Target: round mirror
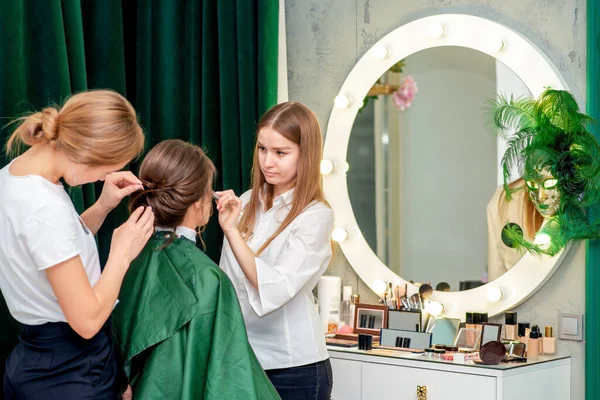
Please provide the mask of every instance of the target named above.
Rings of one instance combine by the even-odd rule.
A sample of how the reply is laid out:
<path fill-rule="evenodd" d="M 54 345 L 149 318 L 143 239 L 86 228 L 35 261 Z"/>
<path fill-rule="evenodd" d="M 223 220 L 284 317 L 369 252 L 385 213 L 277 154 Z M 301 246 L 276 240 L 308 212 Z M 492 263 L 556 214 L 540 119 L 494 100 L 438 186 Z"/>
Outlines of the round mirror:
<path fill-rule="evenodd" d="M 554 257 L 506 254 L 501 233 L 503 223 L 497 212 L 488 213 L 500 185 L 499 158 L 503 152 L 502 145 L 489 135 L 484 126 L 486 101 L 494 98 L 497 93 L 538 96 L 545 88 L 568 89 L 560 74 L 543 53 L 517 32 L 485 18 L 455 14 L 443 14 L 420 19 L 399 27 L 376 43 L 355 65 L 335 98 L 327 127 L 322 168 L 325 193 L 335 213 L 336 223 L 334 235 L 349 262 L 363 281 L 371 287 L 382 280 L 408 289 L 408 295 L 418 292 L 418 287 L 408 282 L 431 282 L 434 288 L 441 282 L 447 282 L 453 291 L 435 291 L 432 298 L 436 303 L 436 315 L 463 318 L 467 311 L 487 312 L 491 316 L 516 306 L 536 292 L 554 273 L 569 247 Z M 403 70 L 397 77 L 389 76 L 398 67 Z M 407 90 L 395 95 L 401 85 L 408 85 Z M 495 235 L 488 243 L 489 231 Z"/>
<path fill-rule="evenodd" d="M 499 60 L 485 53 L 465 47 L 446 46 L 427 49 L 410 55 L 385 72 L 372 86 L 354 121 L 348 144 L 347 159 L 350 168 L 347 174 L 348 191 L 358 226 L 368 244 L 382 262 L 395 273 L 414 283 L 428 283 L 434 288 L 454 291 L 470 289 L 497 278 L 516 264 L 521 255 L 500 240 L 493 230 L 498 228 L 501 218 L 497 204 L 502 185 L 502 171 L 500 162 L 504 149 L 504 141 L 491 135 L 486 126 L 489 122 L 483 106 L 498 94 L 530 97 L 531 93 L 518 76 Z"/>

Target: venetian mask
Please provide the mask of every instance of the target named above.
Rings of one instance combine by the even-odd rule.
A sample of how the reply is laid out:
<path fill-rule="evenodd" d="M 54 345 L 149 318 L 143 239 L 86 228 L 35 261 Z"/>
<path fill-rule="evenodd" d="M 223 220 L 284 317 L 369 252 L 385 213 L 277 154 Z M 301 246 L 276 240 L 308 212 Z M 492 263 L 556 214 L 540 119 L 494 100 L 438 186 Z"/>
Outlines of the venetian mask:
<path fill-rule="evenodd" d="M 545 218 L 554 217 L 558 212 L 560 204 L 560 193 L 558 189 L 558 181 L 548 170 L 542 170 L 535 176 L 525 180 L 530 199 L 534 204 L 539 213 Z"/>

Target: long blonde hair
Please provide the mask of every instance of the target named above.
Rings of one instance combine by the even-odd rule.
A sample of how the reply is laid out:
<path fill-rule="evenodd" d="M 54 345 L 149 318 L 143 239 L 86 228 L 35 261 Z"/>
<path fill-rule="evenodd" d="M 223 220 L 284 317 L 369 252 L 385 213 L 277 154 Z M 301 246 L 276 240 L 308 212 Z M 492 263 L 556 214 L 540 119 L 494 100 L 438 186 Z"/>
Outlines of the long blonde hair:
<path fill-rule="evenodd" d="M 137 158 L 144 148 L 144 134 L 139 124 L 135 110 L 126 98 L 111 90 L 91 90 L 73 95 L 60 107 L 51 106 L 28 116 L 13 121 L 20 124 L 6 142 L 6 154 L 12 156 L 19 153 L 23 145 L 31 146 L 46 142 L 63 152 L 70 161 L 93 167 L 118 164 Z"/>
<path fill-rule="evenodd" d="M 291 208 L 288 214 L 278 229 L 260 248 L 256 254 L 260 255 L 269 244 L 303 211 L 314 202 L 321 202 L 329 206 L 324 195 L 320 170 L 320 164 L 322 157 L 322 138 L 319 123 L 315 114 L 306 106 L 297 102 L 285 102 L 275 106 L 265 113 L 259 122 L 257 128 L 257 135 L 264 128 L 271 128 L 289 140 L 299 145 L 300 149 L 298 161 L 296 183 Z M 244 209 L 242 218 L 238 226 L 239 230 L 246 239 L 250 237 L 255 227 L 257 213 L 260 206 L 259 196 L 262 195 L 267 209 L 272 208 L 274 197 L 274 186 L 267 183 L 259 165 L 258 155 L 259 151 L 257 142 L 254 152 L 252 172 L 252 188 L 251 199 Z"/>

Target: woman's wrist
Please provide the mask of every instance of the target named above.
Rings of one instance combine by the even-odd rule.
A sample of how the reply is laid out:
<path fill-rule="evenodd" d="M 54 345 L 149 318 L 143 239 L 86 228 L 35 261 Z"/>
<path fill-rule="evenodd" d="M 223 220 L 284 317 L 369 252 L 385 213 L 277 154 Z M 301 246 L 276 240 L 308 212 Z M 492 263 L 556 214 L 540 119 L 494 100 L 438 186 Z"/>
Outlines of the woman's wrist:
<path fill-rule="evenodd" d="M 130 261 L 128 255 L 118 252 L 110 251 L 106 264 L 106 267 L 110 267 L 120 271 L 127 271 L 129 266 L 132 261 Z"/>
<path fill-rule="evenodd" d="M 103 198 L 99 198 L 97 202 L 93 205 L 97 207 L 98 212 L 104 214 L 104 216 L 106 216 L 115 208 L 108 205 L 101 199 Z"/>
<path fill-rule="evenodd" d="M 241 235 L 237 227 L 238 226 L 234 226 L 226 229 L 223 229 L 223 231 L 226 237 L 229 239 L 230 236 L 234 236 Z"/>
<path fill-rule="evenodd" d="M 245 241 L 241 233 L 237 227 L 237 226 L 231 228 L 225 232 L 224 231 L 225 236 L 230 244 L 231 245 L 237 244 Z"/>

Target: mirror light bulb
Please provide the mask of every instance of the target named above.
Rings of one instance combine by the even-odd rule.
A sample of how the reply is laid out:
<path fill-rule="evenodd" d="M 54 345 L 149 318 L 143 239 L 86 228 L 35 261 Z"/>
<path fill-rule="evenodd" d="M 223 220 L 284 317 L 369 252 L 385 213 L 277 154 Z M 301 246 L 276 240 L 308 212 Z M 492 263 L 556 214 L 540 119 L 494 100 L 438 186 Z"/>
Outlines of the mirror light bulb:
<path fill-rule="evenodd" d="M 380 295 L 386 292 L 388 286 L 385 281 L 381 280 L 374 280 L 372 284 L 372 289 L 376 294 Z"/>
<path fill-rule="evenodd" d="M 549 235 L 545 233 L 537 233 L 535 236 L 534 243 L 541 246 L 541 247 L 549 245 L 551 241 L 551 239 Z"/>
<path fill-rule="evenodd" d="M 388 51 L 386 47 L 380 44 L 374 46 L 371 53 L 374 59 L 378 60 L 382 60 L 386 58 L 388 54 Z"/>
<path fill-rule="evenodd" d="M 444 33 L 444 29 L 443 25 L 439 24 L 434 24 L 429 27 L 428 32 L 428 33 L 430 37 L 435 39 L 440 38 L 442 37 Z"/>
<path fill-rule="evenodd" d="M 429 301 L 429 303 L 425 306 L 425 310 L 433 317 L 437 317 L 443 313 L 444 308 L 443 304 L 437 301 Z"/>
<path fill-rule="evenodd" d="M 332 240 L 333 240 L 337 242 L 341 242 L 347 239 L 348 233 L 345 229 L 341 228 L 335 228 L 332 233 Z"/>
<path fill-rule="evenodd" d="M 491 287 L 487 289 L 486 295 L 487 299 L 491 302 L 497 302 L 502 299 L 503 295 L 503 293 L 501 289 L 497 287 Z"/>
<path fill-rule="evenodd" d="M 488 48 L 490 52 L 494 53 L 498 52 L 504 48 L 504 43 L 502 40 L 498 39 L 494 39 L 488 44 Z"/>
<path fill-rule="evenodd" d="M 348 107 L 350 102 L 348 97 L 344 95 L 338 95 L 334 100 L 334 104 L 336 108 L 340 109 L 344 109 Z"/>
<path fill-rule="evenodd" d="M 322 160 L 320 164 L 320 172 L 325 175 L 330 174 L 334 169 L 334 165 L 332 161 L 328 160 Z"/>

